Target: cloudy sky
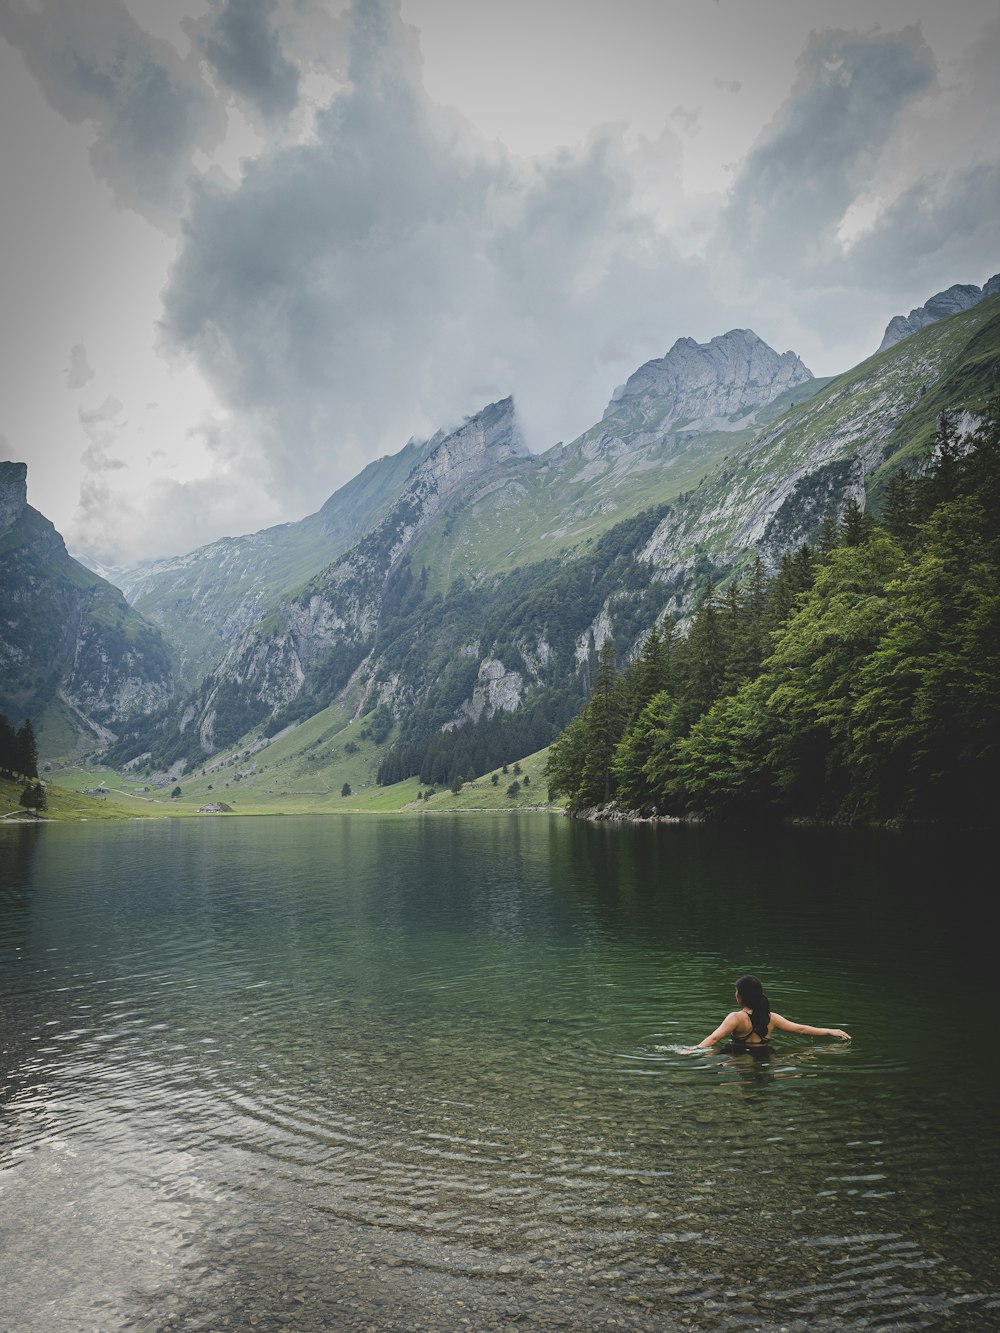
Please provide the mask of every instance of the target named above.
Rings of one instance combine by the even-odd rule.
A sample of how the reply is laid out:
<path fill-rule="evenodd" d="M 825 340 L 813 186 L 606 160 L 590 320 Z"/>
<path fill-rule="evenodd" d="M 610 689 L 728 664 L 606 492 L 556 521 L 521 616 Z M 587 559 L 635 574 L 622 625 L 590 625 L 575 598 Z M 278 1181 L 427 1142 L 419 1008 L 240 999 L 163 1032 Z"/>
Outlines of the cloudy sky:
<path fill-rule="evenodd" d="M 794 349 L 817 375 L 844 370 L 875 350 L 887 321 L 955 282 L 982 284 L 1000 268 L 1000 9 L 990 0 L 542 0 L 0 0 L 0 455 L 29 463 L 29 501 L 54 521 L 75 554 L 114 565 L 188 550 L 209 540 L 304 516 L 371 460 L 513 392 L 532 448 L 570 440 L 598 419 L 616 384 L 683 335 L 703 341 L 732 327 L 750 327 L 779 351 Z"/>

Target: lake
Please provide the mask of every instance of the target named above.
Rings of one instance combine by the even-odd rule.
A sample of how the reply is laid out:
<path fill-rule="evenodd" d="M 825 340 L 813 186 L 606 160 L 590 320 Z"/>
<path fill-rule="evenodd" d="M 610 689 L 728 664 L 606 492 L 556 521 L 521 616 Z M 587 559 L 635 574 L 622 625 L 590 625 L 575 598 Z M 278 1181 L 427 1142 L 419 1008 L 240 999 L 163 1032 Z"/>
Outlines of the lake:
<path fill-rule="evenodd" d="M 792 829 L 751 836 L 694 827 L 591 825 L 553 816 L 380 817 L 359 815 L 187 820 L 0 828 L 0 1326 L 21 1333 L 133 1329 L 443 1330 L 628 1328 L 666 1330 L 996 1329 L 999 1325 L 995 869 L 967 842 Z M 854 1042 L 780 1036 L 771 1060 L 681 1050 L 708 1034 L 732 1007 L 733 979 L 748 969 L 761 976 L 775 1009 L 796 1020 L 850 1030 Z"/>

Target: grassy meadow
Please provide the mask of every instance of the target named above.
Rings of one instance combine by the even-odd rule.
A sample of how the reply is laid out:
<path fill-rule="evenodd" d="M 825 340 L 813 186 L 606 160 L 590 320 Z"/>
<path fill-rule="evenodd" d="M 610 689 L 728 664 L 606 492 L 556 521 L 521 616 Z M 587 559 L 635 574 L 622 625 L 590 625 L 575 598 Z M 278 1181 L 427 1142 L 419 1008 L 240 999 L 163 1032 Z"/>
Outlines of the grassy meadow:
<path fill-rule="evenodd" d="M 377 785 L 376 774 L 388 740 L 377 746 L 369 734 L 365 718 L 350 720 L 336 704 L 266 743 L 259 740 L 213 757 L 206 764 L 161 787 L 138 775 L 124 775 L 100 766 L 54 766 L 43 775 L 51 795 L 45 817 L 59 819 L 198 816 L 202 805 L 218 803 L 228 806 L 232 814 L 380 813 L 501 812 L 562 809 L 549 803 L 544 772 L 547 748 L 495 772 L 480 775 L 454 794 L 449 788 L 426 788 L 416 777 L 385 787 Z M 0 817 L 16 812 L 23 784 L 8 784 Z M 108 790 L 104 798 L 82 795 L 100 787 Z"/>

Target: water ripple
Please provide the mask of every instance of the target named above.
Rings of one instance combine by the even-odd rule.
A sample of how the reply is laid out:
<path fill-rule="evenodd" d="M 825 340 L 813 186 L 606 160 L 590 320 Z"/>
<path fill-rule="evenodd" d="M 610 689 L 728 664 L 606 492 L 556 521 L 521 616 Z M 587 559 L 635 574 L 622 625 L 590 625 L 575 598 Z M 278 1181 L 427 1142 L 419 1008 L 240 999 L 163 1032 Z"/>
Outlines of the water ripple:
<path fill-rule="evenodd" d="M 251 1311 L 267 1326 L 437 1329 L 507 1327 L 673 1327 L 685 1319 L 701 1329 L 996 1327 L 998 1308 L 990 1274 L 998 1239 L 991 1192 L 997 1160 L 965 1048 L 925 1055 L 923 999 L 904 966 L 893 978 L 849 954 L 823 951 L 831 916 L 754 949 L 791 1015 L 859 1027 L 852 1046 L 789 1038 L 767 1060 L 688 1050 L 720 1017 L 747 946 L 701 939 L 697 899 L 660 920 L 658 899 L 636 887 L 611 911 L 605 885 L 568 894 L 543 821 L 522 836 L 533 848 L 523 864 L 503 858 L 469 900 L 385 876 L 385 826 L 352 869 L 330 885 L 329 825 L 314 827 L 321 858 L 275 899 L 280 839 L 223 844 L 224 867 L 186 839 L 231 837 L 220 831 L 141 839 L 141 872 L 109 884 L 100 843 L 75 844 L 71 877 L 56 855 L 38 891 L 33 922 L 0 919 L 0 955 L 18 958 L 3 979 L 1 1239 L 17 1327 L 27 1333 L 100 1328 L 247 1327 Z M 423 831 L 440 884 L 478 884 L 481 850 L 442 830 L 448 855 Z M 932 1016 L 964 1012 L 969 981 L 958 976 Z M 184 878 L 184 858 L 197 850 L 208 878 Z M 39 1266 L 41 1236 L 54 1263 Z"/>

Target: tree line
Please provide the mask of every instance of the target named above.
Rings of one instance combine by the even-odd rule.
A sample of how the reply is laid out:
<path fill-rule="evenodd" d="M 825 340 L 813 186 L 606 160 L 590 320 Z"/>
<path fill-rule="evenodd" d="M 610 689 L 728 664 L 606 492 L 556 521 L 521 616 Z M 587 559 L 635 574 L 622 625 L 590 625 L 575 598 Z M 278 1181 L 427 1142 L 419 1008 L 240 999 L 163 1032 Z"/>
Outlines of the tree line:
<path fill-rule="evenodd" d="M 400 714 L 398 736 L 378 767 L 377 782 L 387 785 L 417 775 L 422 783 L 448 786 L 481 775 L 549 745 L 575 715 L 584 699 L 593 664 L 586 661 L 582 676 L 576 675 L 576 645 L 609 597 L 615 596 L 614 619 L 616 635 L 632 641 L 661 605 L 665 586 L 652 587 L 652 568 L 636 557 L 670 507 L 662 505 L 628 518 L 585 544 L 582 554 L 568 558 L 551 558 L 498 575 L 471 589 L 459 579 L 444 598 L 435 593 L 383 627 L 379 647 L 381 679 L 397 677 L 407 682 L 414 698 Z M 473 696 L 482 657 L 489 656 L 522 675 L 526 692 L 517 710 L 460 722 L 462 706 Z M 529 664 L 524 655 L 543 640 L 548 648 L 548 661 Z M 456 654 L 455 644 L 474 645 L 474 651 Z"/>
<path fill-rule="evenodd" d="M 795 816 L 841 821 L 983 824 L 993 813 L 1000 739 L 1000 398 L 969 439 L 960 439 L 953 415 L 940 417 L 932 462 L 918 476 L 901 469 L 889 480 L 878 520 L 850 501 L 839 521 L 829 515 L 815 541 L 786 556 L 772 578 L 759 561 L 723 589 L 709 582 L 685 639 L 669 621 L 652 629 L 637 659 L 622 670 L 610 641 L 601 648 L 594 686 L 583 709 L 553 744 L 547 766 L 550 797 L 565 796 L 572 811 L 610 804 L 648 812 L 738 820 Z"/>
<path fill-rule="evenodd" d="M 47 801 L 45 787 L 38 779 L 38 757 L 37 742 L 32 722 L 28 717 L 17 730 L 6 715 L 0 713 L 0 774 L 12 780 L 29 779 L 20 798 L 20 805 L 27 809 L 41 810 L 45 808 Z"/>
<path fill-rule="evenodd" d="M 38 754 L 36 736 L 30 718 L 25 720 L 19 728 L 15 729 L 10 719 L 5 714 L 0 714 L 0 773 L 11 779 L 38 777 Z"/>

